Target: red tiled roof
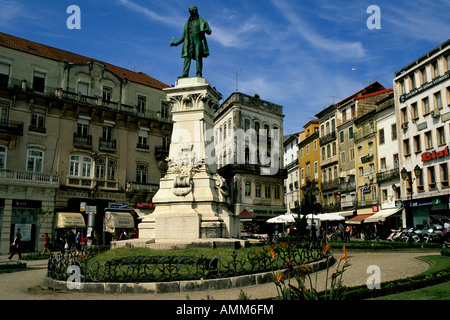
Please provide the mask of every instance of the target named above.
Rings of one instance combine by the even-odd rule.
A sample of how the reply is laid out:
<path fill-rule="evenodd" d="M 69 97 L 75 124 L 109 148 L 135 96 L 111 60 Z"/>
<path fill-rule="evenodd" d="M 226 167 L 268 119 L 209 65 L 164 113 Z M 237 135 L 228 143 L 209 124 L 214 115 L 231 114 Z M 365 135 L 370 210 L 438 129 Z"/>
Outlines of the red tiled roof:
<path fill-rule="evenodd" d="M 136 72 L 119 67 L 102 61 L 79 55 L 74 53 L 27 40 L 0 32 L 0 46 L 2 46 L 17 50 L 31 54 L 58 61 L 66 60 L 70 63 L 87 63 L 90 61 L 96 61 L 102 63 L 110 71 L 121 77 L 125 78 L 131 81 L 156 88 L 161 89 L 170 87 L 170 86 L 141 72 Z"/>
<path fill-rule="evenodd" d="M 336 104 L 337 108 L 338 108 L 344 105 L 351 100 L 369 93 L 375 92 L 386 89 L 384 86 L 379 83 L 379 82 L 376 81 L 362 89 L 348 97 L 342 100 Z"/>
<path fill-rule="evenodd" d="M 387 89 L 376 92 L 368 94 L 358 97 L 354 98 L 355 100 L 359 100 L 363 99 L 380 94 L 388 92 L 392 92 L 393 90 L 394 89 L 391 88 Z"/>

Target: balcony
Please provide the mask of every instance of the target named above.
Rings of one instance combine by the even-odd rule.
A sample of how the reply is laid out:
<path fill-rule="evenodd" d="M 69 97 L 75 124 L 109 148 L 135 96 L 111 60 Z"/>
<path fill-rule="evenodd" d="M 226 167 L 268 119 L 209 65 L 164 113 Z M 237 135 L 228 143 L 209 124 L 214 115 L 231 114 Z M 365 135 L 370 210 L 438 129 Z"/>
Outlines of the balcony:
<path fill-rule="evenodd" d="M 88 149 L 92 149 L 92 135 L 82 135 L 75 133 L 74 132 L 73 145 L 78 148 Z"/>
<path fill-rule="evenodd" d="M 296 159 L 294 160 L 287 165 L 285 167 L 286 170 L 289 170 L 295 167 L 296 166 L 298 166 L 298 159 Z"/>
<path fill-rule="evenodd" d="M 242 173 L 246 173 L 258 175 L 261 175 L 264 168 L 270 169 L 270 166 L 265 166 L 254 164 L 228 164 L 218 169 L 219 173 L 225 178 L 230 177 L 236 174 Z M 287 170 L 285 169 L 278 168 L 277 172 L 272 175 L 276 177 L 286 179 L 287 177 Z"/>
<path fill-rule="evenodd" d="M 22 136 L 23 134 L 23 128 L 24 124 L 25 123 L 11 120 L 3 120 L 3 118 L 0 122 L 0 133 L 5 133 L 11 135 Z"/>
<path fill-rule="evenodd" d="M 399 168 L 395 168 L 395 169 L 385 171 L 377 173 L 377 182 L 379 183 L 392 180 L 396 180 L 400 179 Z"/>
<path fill-rule="evenodd" d="M 104 151 L 115 152 L 116 150 L 116 139 L 109 139 L 99 138 L 99 150 Z"/>
<path fill-rule="evenodd" d="M 150 149 L 149 145 L 145 143 L 146 144 L 141 143 L 137 143 L 136 147 L 137 149 L 148 150 Z"/>
<path fill-rule="evenodd" d="M 155 147 L 155 155 L 158 160 L 160 159 L 164 159 L 168 157 L 169 155 L 169 146 L 160 145 Z"/>
<path fill-rule="evenodd" d="M 0 169 L 0 183 L 5 184 L 23 185 L 54 188 L 59 188 L 59 174 L 47 173 L 33 172 L 17 170 L 5 169 Z"/>
<path fill-rule="evenodd" d="M 321 146 L 322 146 L 334 140 L 336 140 L 336 131 L 332 131 L 332 132 L 322 137 L 321 137 L 319 142 Z"/>
<path fill-rule="evenodd" d="M 340 186 L 340 178 L 338 178 L 333 180 L 325 182 L 322 182 L 321 187 L 322 192 L 327 191 L 325 190 L 336 189 Z"/>
<path fill-rule="evenodd" d="M 374 128 L 370 127 L 367 130 L 366 127 L 362 127 L 364 128 L 358 130 L 354 135 L 354 139 L 355 143 L 356 143 L 361 140 L 369 137 L 372 135 L 376 134 L 376 132 Z"/>

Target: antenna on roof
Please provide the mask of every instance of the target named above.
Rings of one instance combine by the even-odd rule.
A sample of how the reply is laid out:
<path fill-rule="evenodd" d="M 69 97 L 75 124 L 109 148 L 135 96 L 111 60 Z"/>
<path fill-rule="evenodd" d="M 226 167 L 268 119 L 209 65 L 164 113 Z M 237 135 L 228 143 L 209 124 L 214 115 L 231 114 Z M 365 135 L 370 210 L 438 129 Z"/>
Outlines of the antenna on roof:
<path fill-rule="evenodd" d="M 230 70 L 230 72 L 235 72 L 236 74 L 236 93 L 238 90 L 238 73 L 241 73 L 242 72 L 242 68 L 238 69 L 240 70 Z"/>
<path fill-rule="evenodd" d="M 376 78 L 370 78 L 372 79 L 368 79 L 361 81 L 364 82 L 372 82 L 376 81 Z"/>
<path fill-rule="evenodd" d="M 135 73 L 138 68 L 141 72 L 142 70 L 143 65 L 141 64 L 137 64 L 131 63 L 132 67 L 133 65 L 133 70 Z"/>
<path fill-rule="evenodd" d="M 335 96 L 329 96 L 333 98 L 333 103 L 332 104 L 336 103 L 335 102 Z"/>

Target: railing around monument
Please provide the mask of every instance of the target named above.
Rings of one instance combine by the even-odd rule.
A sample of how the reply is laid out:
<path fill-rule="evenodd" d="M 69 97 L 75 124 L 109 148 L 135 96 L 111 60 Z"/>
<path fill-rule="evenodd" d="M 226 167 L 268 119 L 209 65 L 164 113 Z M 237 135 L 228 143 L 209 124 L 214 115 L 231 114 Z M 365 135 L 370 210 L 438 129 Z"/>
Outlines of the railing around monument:
<path fill-rule="evenodd" d="M 208 258 L 203 255 L 199 257 L 167 256 L 146 257 L 140 256 L 114 259 L 106 262 L 93 259 L 89 259 L 75 253 L 63 254 L 54 254 L 49 257 L 47 276 L 55 280 L 67 281 L 72 273 L 69 268 L 74 266 L 79 268 L 81 282 L 160 282 L 223 278 L 286 269 L 290 263 L 299 265 L 319 260 L 325 257 L 323 251 L 323 243 L 319 241 L 310 242 L 294 243 L 284 242 L 247 251 L 243 254 L 239 254 L 235 251 L 228 257 L 217 256 L 213 258 Z"/>

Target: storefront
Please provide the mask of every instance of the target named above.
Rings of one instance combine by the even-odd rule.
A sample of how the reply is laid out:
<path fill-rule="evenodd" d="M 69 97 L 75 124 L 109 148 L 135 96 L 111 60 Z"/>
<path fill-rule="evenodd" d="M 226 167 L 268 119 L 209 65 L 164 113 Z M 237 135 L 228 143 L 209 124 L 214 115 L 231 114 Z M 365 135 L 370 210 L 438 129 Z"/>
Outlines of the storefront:
<path fill-rule="evenodd" d="M 22 251 L 28 251 L 32 252 L 38 250 L 38 238 L 39 226 L 42 221 L 41 201 L 19 200 L 13 200 L 12 205 L 11 226 L 10 231 L 11 239 L 15 233 L 19 233 L 21 237 L 21 243 Z"/>
<path fill-rule="evenodd" d="M 120 211 L 116 210 L 114 211 L 110 210 L 105 212 L 104 228 L 105 234 L 105 242 L 108 243 L 113 240 L 127 240 L 124 238 L 121 239 L 121 235 L 124 230 L 127 236 L 126 237 L 127 239 L 134 238 L 135 227 L 135 220 L 132 215 L 131 210 L 126 210 Z"/>
<path fill-rule="evenodd" d="M 430 226 L 436 223 L 441 223 L 442 224 L 445 219 L 450 219 L 450 198 L 449 194 L 444 196 L 436 197 L 430 197 L 421 199 L 413 200 L 411 206 L 411 201 L 405 201 L 404 205 L 407 213 L 411 215 L 411 225 L 407 226 L 412 226 L 420 229 L 425 226 Z"/>

